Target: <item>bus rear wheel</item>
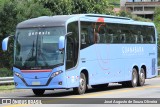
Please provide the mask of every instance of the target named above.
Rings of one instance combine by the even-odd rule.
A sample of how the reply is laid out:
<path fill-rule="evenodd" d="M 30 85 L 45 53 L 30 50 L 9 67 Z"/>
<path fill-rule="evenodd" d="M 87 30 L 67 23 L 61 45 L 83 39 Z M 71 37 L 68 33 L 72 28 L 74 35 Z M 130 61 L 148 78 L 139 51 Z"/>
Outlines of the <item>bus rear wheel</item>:
<path fill-rule="evenodd" d="M 99 89 L 103 89 L 107 88 L 109 84 L 107 83 L 105 84 L 95 85 L 91 85 L 92 88 Z"/>
<path fill-rule="evenodd" d="M 133 80 L 129 81 L 129 86 L 132 87 L 136 87 L 138 83 L 138 74 L 136 69 L 134 68 L 133 67 L 132 75 L 132 79 Z"/>
<path fill-rule="evenodd" d="M 138 86 L 143 86 L 145 82 L 145 72 L 143 68 L 141 68 L 138 80 Z"/>
<path fill-rule="evenodd" d="M 74 92 L 77 94 L 84 94 L 87 88 L 87 86 L 86 77 L 84 73 L 81 73 L 80 76 L 79 87 L 73 88 Z"/>
<path fill-rule="evenodd" d="M 45 90 L 43 89 L 32 89 L 33 93 L 37 96 L 42 96 L 44 94 Z"/>

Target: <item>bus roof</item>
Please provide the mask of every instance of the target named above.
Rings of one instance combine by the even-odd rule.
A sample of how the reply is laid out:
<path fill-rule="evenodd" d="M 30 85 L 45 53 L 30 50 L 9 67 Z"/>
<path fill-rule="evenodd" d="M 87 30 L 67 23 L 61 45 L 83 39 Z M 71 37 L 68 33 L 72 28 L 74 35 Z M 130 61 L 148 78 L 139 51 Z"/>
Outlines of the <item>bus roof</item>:
<path fill-rule="evenodd" d="M 38 27 L 43 27 L 48 26 L 46 27 L 57 26 L 64 26 L 66 21 L 72 17 L 74 17 L 74 15 L 61 15 L 57 16 L 42 16 L 37 18 L 29 19 L 18 24 L 17 27 L 18 28 L 23 28 Z"/>
<path fill-rule="evenodd" d="M 36 18 L 30 19 L 22 22 L 17 25 L 17 28 L 23 28 L 40 27 L 44 27 L 48 26 L 46 27 L 59 26 L 65 26 L 66 22 L 72 19 L 79 20 L 77 19 L 82 19 L 84 21 L 96 22 L 98 18 L 103 18 L 104 20 L 104 22 L 106 22 L 119 23 L 128 24 L 145 25 L 154 26 L 154 24 L 150 22 L 145 22 L 135 21 L 129 18 L 123 17 L 114 16 L 110 15 L 94 14 L 76 14 L 72 15 L 64 15 L 48 16 L 43 16 Z"/>

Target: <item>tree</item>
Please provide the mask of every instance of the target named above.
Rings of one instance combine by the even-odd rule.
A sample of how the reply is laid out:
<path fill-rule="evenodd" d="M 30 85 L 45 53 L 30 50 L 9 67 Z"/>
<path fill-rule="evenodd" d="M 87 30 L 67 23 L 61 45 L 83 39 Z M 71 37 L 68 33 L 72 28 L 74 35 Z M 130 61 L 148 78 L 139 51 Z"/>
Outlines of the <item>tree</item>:
<path fill-rule="evenodd" d="M 39 3 L 43 4 L 45 9 L 46 8 L 47 8 L 51 10 L 52 11 L 52 15 L 63 15 L 72 14 L 72 5 L 73 3 L 72 2 L 74 1 L 70 0 L 39 0 Z"/>
<path fill-rule="evenodd" d="M 0 41 L 1 41 L 6 37 L 10 35 L 14 35 L 15 33 L 16 25 L 20 22 L 29 19 L 41 16 L 48 15 L 46 16 L 55 15 L 74 14 L 90 13 L 107 14 L 112 14 L 113 6 L 108 5 L 108 4 L 107 0 L 101 0 L 101 2 L 98 1 L 100 0 L 0 0 Z M 9 51 L 5 52 L 2 52 L 0 49 L 0 67 L 4 67 L 11 68 L 13 61 L 13 40 L 11 40 L 11 42 L 9 45 Z"/>
<path fill-rule="evenodd" d="M 71 14 L 75 14 L 90 13 L 107 14 L 111 14 L 113 13 L 112 9 L 113 11 L 113 6 L 108 5 L 108 4 L 107 0 L 101 0 L 101 2 L 98 1 L 100 0 L 39 0 L 40 3 L 44 4 L 45 9 L 46 8 L 48 8 L 52 11 L 53 15 L 58 15 Z"/>
<path fill-rule="evenodd" d="M 100 0 L 102 1 L 96 0 L 88 0 L 92 2 L 89 3 L 92 4 L 93 8 L 94 6 L 94 13 L 102 14 L 106 14 L 110 15 L 113 14 L 113 8 L 115 8 L 111 5 L 109 5 L 107 0 Z M 91 3 L 94 2 L 94 4 Z"/>
<path fill-rule="evenodd" d="M 43 5 L 38 2 L 37 2 L 33 0 L 15 0 L 15 1 L 17 5 L 16 7 L 18 12 L 17 17 L 16 15 L 18 22 L 19 22 L 29 19 L 41 16 L 48 16 L 52 15 L 52 13 L 49 9 L 45 8 L 44 7 Z"/>
<path fill-rule="evenodd" d="M 0 4 L 0 41 L 10 34 L 14 32 L 14 28 L 16 25 L 16 20 L 15 20 L 17 12 L 15 6 L 16 4 L 12 2 L 9 0 L 3 0 L 5 1 L 1 1 Z M 8 52 L 2 52 L 2 50 L 0 50 L 0 67 L 5 67 L 3 66 L 10 67 L 10 64 L 12 57 L 13 50 L 9 50 Z"/>
<path fill-rule="evenodd" d="M 50 10 L 43 7 L 43 5 L 38 2 L 36 2 L 32 0 L 4 0 L 0 1 L 0 41 L 1 41 L 6 37 L 10 35 L 14 35 L 15 33 L 16 25 L 20 22 L 27 19 L 34 18 L 40 16 L 47 15 L 47 16 L 52 14 Z M 11 68 L 13 61 L 13 40 L 11 40 L 9 46 L 9 50 L 6 52 L 2 52 L 2 50 L 0 50 L 0 68 L 3 67 Z"/>

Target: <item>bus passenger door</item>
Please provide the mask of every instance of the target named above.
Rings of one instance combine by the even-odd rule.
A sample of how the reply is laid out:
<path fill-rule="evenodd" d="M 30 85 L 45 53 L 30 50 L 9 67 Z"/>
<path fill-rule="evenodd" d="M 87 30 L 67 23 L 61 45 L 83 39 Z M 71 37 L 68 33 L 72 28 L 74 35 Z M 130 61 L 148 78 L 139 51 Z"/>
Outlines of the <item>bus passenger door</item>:
<path fill-rule="evenodd" d="M 66 42 L 67 40 L 66 45 L 66 52 L 65 50 L 66 54 L 65 52 L 66 57 L 65 61 L 66 65 L 65 64 L 66 70 L 67 84 L 69 88 L 72 87 L 77 87 L 79 84 L 78 77 L 80 74 L 78 72 L 78 67 L 77 69 L 76 65 L 78 61 L 79 44 L 79 36 L 78 21 L 73 22 L 69 23 L 67 28 L 67 32 L 72 32 L 72 34 L 65 39 L 67 39 Z"/>

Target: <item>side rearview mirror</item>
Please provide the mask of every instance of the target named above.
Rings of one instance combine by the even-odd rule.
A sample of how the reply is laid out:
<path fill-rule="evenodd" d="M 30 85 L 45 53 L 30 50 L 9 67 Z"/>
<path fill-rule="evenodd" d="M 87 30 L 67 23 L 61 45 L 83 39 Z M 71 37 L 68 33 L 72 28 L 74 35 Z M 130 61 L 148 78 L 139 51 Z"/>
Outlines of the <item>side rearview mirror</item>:
<path fill-rule="evenodd" d="M 11 36 L 6 37 L 4 40 L 3 38 L 2 45 L 2 49 L 3 51 L 7 51 L 9 39 Z"/>
<path fill-rule="evenodd" d="M 6 37 L 2 42 L 2 49 L 3 51 L 7 51 L 8 45 L 9 37 Z"/>
<path fill-rule="evenodd" d="M 68 32 L 65 36 L 60 36 L 59 39 L 59 50 L 63 50 L 65 46 L 65 41 L 66 37 L 72 35 L 72 32 Z"/>
<path fill-rule="evenodd" d="M 59 39 L 59 50 L 60 50 L 64 49 L 65 41 L 65 37 L 64 36 L 60 36 Z"/>

